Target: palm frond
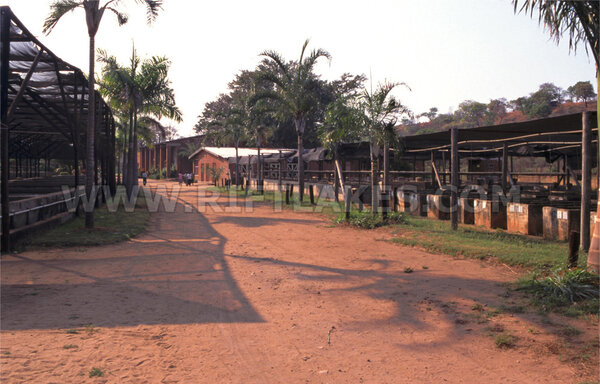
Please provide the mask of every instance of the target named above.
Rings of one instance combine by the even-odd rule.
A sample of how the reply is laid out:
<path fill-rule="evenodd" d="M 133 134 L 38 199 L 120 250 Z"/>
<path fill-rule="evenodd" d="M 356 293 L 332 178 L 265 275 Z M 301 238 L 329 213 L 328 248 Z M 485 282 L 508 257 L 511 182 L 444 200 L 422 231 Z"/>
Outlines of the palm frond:
<path fill-rule="evenodd" d="M 146 5 L 147 15 L 147 23 L 151 23 L 157 19 L 155 18 L 159 15 L 158 14 L 162 9 L 163 1 L 161 0 L 136 0 L 137 3 L 144 4 Z"/>
<path fill-rule="evenodd" d="M 113 12 L 117 17 L 117 20 L 120 27 L 128 22 L 128 16 L 125 14 L 112 7 L 108 6 L 105 6 L 105 9 L 107 9 Z"/>
<path fill-rule="evenodd" d="M 289 66 L 285 62 L 279 53 L 271 50 L 266 50 L 268 51 L 264 51 L 259 55 L 266 57 L 266 64 L 270 63 L 268 62 L 274 63 L 281 73 L 289 80 L 291 79 L 290 70 Z"/>
<path fill-rule="evenodd" d="M 305 51 L 310 41 L 310 39 L 306 39 L 304 43 L 303 44 L 301 51 L 300 57 L 298 62 L 301 63 L 303 62 L 303 58 L 305 53 Z"/>
<path fill-rule="evenodd" d="M 46 19 L 45 19 L 42 31 L 46 35 L 50 33 L 57 24 L 60 19 L 66 14 L 73 11 L 77 8 L 82 6 L 82 2 L 77 0 L 58 0 L 53 2 L 50 6 L 50 13 Z"/>

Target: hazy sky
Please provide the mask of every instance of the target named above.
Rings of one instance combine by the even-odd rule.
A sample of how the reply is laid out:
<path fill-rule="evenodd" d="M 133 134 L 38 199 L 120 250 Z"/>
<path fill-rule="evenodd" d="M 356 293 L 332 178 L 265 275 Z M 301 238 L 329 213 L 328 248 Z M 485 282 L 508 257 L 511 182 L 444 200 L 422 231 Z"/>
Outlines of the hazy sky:
<path fill-rule="evenodd" d="M 271 1 L 211 1 L 165 0 L 164 9 L 154 24 L 147 26 L 144 8 L 132 0 L 122 0 L 120 6 L 131 16 L 128 24 L 119 28 L 112 14 L 105 15 L 96 39 L 97 46 L 117 56 L 123 65 L 127 63 L 133 40 L 140 56 L 165 55 L 172 59 L 171 77 L 177 101 L 184 115 L 184 122 L 177 126 L 180 136 L 193 135 L 193 127 L 205 104 L 226 90 L 227 84 L 240 69 L 253 69 L 260 60 L 259 53 L 267 48 L 279 51 L 286 59 L 297 59 L 304 39 L 311 38 L 310 47 L 327 49 L 333 57 L 330 64 L 325 60 L 315 68 L 324 79 L 335 79 L 345 72 L 372 75 L 374 85 L 385 79 L 407 83 L 413 91 L 398 89 L 397 96 L 417 114 L 435 106 L 443 113 L 456 108 L 461 101 L 468 99 L 486 102 L 493 98 L 504 97 L 510 100 L 534 91 L 541 83 L 550 82 L 565 88 L 579 81 L 590 81 L 595 85 L 595 67 L 581 45 L 576 54 L 569 54 L 567 42 L 557 46 L 538 23 L 525 15 L 514 15 L 511 0 L 466 0 L 324 1 L 305 0 L 301 2 Z M 27 28 L 58 56 L 87 72 L 88 36 L 82 9 L 67 15 L 49 36 L 44 36 L 41 30 L 51 2 L 46 0 L 0 0 L 0 4 L 8 5 Z"/>

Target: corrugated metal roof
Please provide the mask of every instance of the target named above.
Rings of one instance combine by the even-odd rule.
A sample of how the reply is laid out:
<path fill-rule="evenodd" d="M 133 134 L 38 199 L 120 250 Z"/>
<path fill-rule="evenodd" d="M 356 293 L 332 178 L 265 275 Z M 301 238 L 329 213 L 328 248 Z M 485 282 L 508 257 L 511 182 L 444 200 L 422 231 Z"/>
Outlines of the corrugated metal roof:
<path fill-rule="evenodd" d="M 236 154 L 235 147 L 202 147 L 189 156 L 189 159 L 191 159 L 202 151 L 206 151 L 216 156 L 220 157 L 224 159 L 235 158 Z M 258 152 L 256 148 L 238 148 L 238 157 L 247 156 L 256 156 Z M 288 153 L 294 151 L 291 149 L 261 149 L 261 155 L 265 155 L 277 153 L 280 151 L 283 153 Z"/>

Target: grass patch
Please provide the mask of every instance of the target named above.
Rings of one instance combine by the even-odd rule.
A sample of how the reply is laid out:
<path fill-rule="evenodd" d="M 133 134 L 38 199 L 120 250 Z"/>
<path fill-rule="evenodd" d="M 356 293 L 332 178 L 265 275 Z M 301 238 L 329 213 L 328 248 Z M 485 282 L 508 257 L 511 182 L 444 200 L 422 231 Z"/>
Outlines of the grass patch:
<path fill-rule="evenodd" d="M 122 206 L 115 212 L 110 212 L 106 206 L 101 206 L 94 211 L 94 228 L 90 230 L 85 228 L 85 215 L 82 213 L 77 217 L 69 222 L 40 233 L 23 240 L 18 244 L 16 248 L 39 247 L 49 248 L 58 247 L 96 246 L 116 243 L 128 240 L 144 232 L 150 216 L 142 193 L 137 200 L 134 212 L 126 212 Z"/>
<path fill-rule="evenodd" d="M 494 258 L 503 263 L 525 267 L 546 268 L 554 268 L 565 264 L 568 251 L 568 244 L 561 242 L 551 241 L 514 234 L 510 234 L 502 230 L 489 230 L 466 225 L 459 225 L 458 230 L 452 231 L 449 221 L 443 221 L 405 215 L 404 221 L 398 225 L 397 235 L 392 241 L 396 243 L 408 246 L 418 246 L 430 251 L 442 253 L 454 256 L 462 256 L 471 258 L 482 259 Z M 580 255 L 580 263 L 585 264 L 585 255 Z"/>
<path fill-rule="evenodd" d="M 572 337 L 580 335 L 582 332 L 581 330 L 575 327 L 568 325 L 566 325 L 557 330 L 556 331 L 555 333 L 562 336 L 567 337 Z"/>
<path fill-rule="evenodd" d="M 100 377 L 104 376 L 104 373 L 100 368 L 94 367 L 90 370 L 89 375 L 89 377 Z"/>
<path fill-rule="evenodd" d="M 76 329 L 69 329 L 64 332 L 67 334 L 79 334 L 79 331 Z"/>
<path fill-rule="evenodd" d="M 600 276 L 591 273 L 583 269 L 558 269 L 549 274 L 532 273 L 529 277 L 520 280 L 517 284 L 517 289 L 524 291 L 531 296 L 531 304 L 535 306 L 541 312 L 555 312 L 575 317 L 590 315 L 598 315 L 600 308 Z"/>
<path fill-rule="evenodd" d="M 495 339 L 495 345 L 499 348 L 511 348 L 515 346 L 516 341 L 516 337 L 511 334 L 507 332 L 503 332 L 503 333 L 496 336 Z"/>
<path fill-rule="evenodd" d="M 249 200 L 256 203 L 267 203 L 282 209 L 292 209 L 297 211 L 312 212 L 331 214 L 338 212 L 342 212 L 344 207 L 342 203 L 324 199 L 319 199 L 315 194 L 315 204 L 310 203 L 309 195 L 305 194 L 302 202 L 299 201 L 299 197 L 297 192 L 297 188 L 294 189 L 294 194 L 289 200 L 289 205 L 285 203 L 285 191 L 276 191 L 268 190 L 260 194 L 255 190 L 250 189 L 249 191 L 234 188 L 218 187 L 206 187 L 206 190 L 219 194 L 220 197 L 244 200 Z"/>
<path fill-rule="evenodd" d="M 404 268 L 404 273 L 412 273 L 414 271 L 411 267 L 408 267 Z"/>
<path fill-rule="evenodd" d="M 78 348 L 78 346 L 74 344 L 65 344 L 63 347 L 63 349 L 74 349 Z"/>
<path fill-rule="evenodd" d="M 349 219 L 347 222 L 345 213 L 341 214 L 334 219 L 334 222 L 338 224 L 348 224 L 355 227 L 365 229 L 373 229 L 388 225 L 397 225 L 405 222 L 405 218 L 404 214 L 396 212 L 389 212 L 385 221 L 380 214 L 375 215 L 369 211 L 350 211 Z"/>

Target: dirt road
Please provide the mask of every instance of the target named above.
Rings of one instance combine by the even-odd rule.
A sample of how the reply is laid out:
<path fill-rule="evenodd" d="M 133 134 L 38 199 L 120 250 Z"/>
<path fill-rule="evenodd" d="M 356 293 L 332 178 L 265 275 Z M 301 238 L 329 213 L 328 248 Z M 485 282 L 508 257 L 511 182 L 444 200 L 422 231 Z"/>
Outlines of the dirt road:
<path fill-rule="evenodd" d="M 147 233 L 131 241 L 111 246 L 26 252 L 1 257 L 1 383 L 439 383 L 575 383 L 598 379 L 598 352 L 582 356 L 569 352 L 568 345 L 593 343 L 599 330 L 591 322 L 553 317 L 545 319 L 534 313 L 498 313 L 497 307 L 519 305 L 523 300 L 505 287 L 518 276 L 511 269 L 474 260 L 462 260 L 403 247 L 384 241 L 392 236 L 388 229 L 366 231 L 334 226 L 323 216 L 286 210 L 277 213 L 269 206 L 255 206 L 252 212 L 228 212 L 210 209 L 203 213 L 185 211 L 204 203 L 194 188 L 182 189 L 176 211 L 154 213 Z M 495 336 L 504 333 L 516 336 L 516 346 L 502 349 L 495 346 Z M 568 322 L 584 333 L 566 338 L 557 332 Z M 103 377 L 89 377 L 92 367 L 101 369 Z"/>

